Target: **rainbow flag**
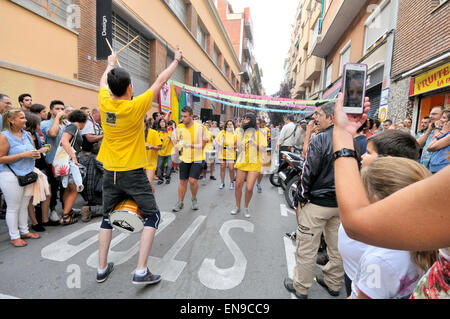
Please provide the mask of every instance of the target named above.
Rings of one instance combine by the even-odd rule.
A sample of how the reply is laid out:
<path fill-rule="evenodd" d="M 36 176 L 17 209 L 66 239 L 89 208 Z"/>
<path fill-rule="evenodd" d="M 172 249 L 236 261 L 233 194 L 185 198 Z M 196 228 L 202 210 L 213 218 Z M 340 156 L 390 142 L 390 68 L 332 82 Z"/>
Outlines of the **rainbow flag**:
<path fill-rule="evenodd" d="M 171 110 L 172 112 L 171 119 L 178 125 L 181 119 L 181 109 L 179 108 L 179 104 L 177 95 L 176 90 L 174 86 L 172 86 L 170 87 L 171 95 Z"/>

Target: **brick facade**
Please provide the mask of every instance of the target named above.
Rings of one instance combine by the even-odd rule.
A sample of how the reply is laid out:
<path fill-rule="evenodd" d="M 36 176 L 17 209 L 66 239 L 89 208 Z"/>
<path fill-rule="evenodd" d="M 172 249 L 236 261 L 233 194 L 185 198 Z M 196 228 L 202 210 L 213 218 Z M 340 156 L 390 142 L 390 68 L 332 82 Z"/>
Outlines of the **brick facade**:
<path fill-rule="evenodd" d="M 448 19 L 450 12 L 450 3 L 446 2 L 439 9 L 439 0 L 399 0 L 399 2 L 392 71 L 392 77 L 394 78 L 401 74 L 418 66 L 450 49 L 450 34 L 448 26 Z"/>

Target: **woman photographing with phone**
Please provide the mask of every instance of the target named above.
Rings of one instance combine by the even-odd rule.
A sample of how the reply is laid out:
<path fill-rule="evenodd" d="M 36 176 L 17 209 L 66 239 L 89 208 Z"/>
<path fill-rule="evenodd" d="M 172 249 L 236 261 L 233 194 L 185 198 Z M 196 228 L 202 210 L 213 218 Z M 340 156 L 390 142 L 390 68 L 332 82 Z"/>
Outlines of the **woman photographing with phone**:
<path fill-rule="evenodd" d="M 37 239 L 41 237 L 38 234 L 30 232 L 28 228 L 28 206 L 31 196 L 25 195 L 25 186 L 19 186 L 19 177 L 26 176 L 34 171 L 35 165 L 35 160 L 40 158 L 42 153 L 46 152 L 48 148 L 35 149 L 31 136 L 25 131 L 27 120 L 24 113 L 19 109 L 13 109 L 6 111 L 3 115 L 3 126 L 0 135 L 0 187 L 5 197 L 7 205 L 6 220 L 12 244 L 16 247 L 24 247 L 28 243 L 22 239 Z"/>

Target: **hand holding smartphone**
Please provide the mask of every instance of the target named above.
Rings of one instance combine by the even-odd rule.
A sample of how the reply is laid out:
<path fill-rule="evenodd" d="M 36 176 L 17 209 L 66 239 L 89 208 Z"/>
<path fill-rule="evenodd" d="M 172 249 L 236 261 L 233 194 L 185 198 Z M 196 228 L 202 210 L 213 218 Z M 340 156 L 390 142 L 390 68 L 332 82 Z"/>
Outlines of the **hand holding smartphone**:
<path fill-rule="evenodd" d="M 364 103 L 366 87 L 367 73 L 367 65 L 363 64 L 348 63 L 344 65 L 343 76 L 343 83 L 342 92 L 344 95 L 344 100 L 343 109 L 345 113 L 354 114 L 362 114 L 364 110 Z"/>

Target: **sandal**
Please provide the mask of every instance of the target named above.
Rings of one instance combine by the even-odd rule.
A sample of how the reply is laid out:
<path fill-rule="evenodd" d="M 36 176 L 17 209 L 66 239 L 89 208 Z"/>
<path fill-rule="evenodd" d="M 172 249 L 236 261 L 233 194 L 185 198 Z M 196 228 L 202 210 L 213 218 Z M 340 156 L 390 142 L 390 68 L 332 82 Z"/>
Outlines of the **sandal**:
<path fill-rule="evenodd" d="M 27 239 L 39 239 L 40 237 L 40 235 L 36 233 L 32 233 L 30 232 L 26 234 L 22 234 L 21 237 L 22 239 L 26 238 Z"/>
<path fill-rule="evenodd" d="M 74 212 L 72 209 L 71 212 L 67 214 L 63 214 L 63 216 L 61 224 L 64 226 L 75 224 L 77 221 L 78 223 L 78 218 L 75 217 Z"/>
<path fill-rule="evenodd" d="M 10 241 L 13 246 L 16 247 L 23 247 L 27 246 L 27 242 L 21 239 L 15 239 L 17 240 L 12 240 Z"/>

